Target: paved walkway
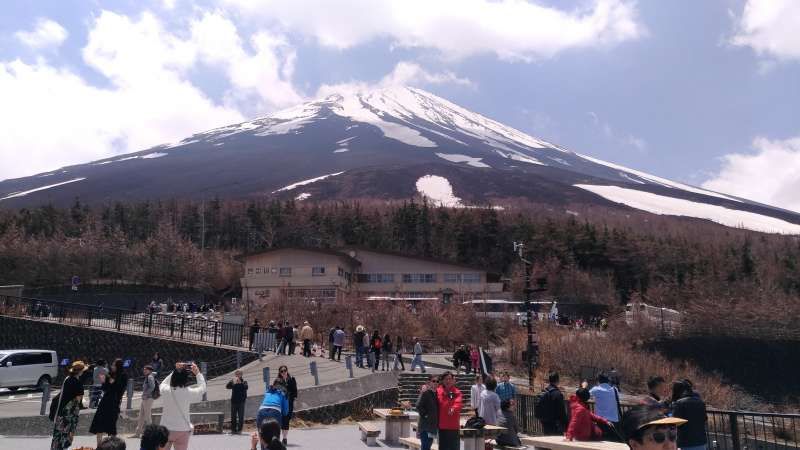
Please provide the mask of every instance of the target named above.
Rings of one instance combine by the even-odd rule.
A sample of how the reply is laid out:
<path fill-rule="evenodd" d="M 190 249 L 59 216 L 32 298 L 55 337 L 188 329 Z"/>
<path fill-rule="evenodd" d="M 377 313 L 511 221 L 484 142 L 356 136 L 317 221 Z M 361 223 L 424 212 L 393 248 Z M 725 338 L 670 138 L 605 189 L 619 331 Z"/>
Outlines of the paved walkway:
<path fill-rule="evenodd" d="M 291 430 L 289 435 L 288 448 L 293 449 L 324 450 L 365 450 L 369 448 L 360 439 L 360 433 L 356 425 L 334 425 L 325 427 Z M 246 435 L 200 435 L 191 437 L 189 449 L 194 450 L 246 450 L 250 448 L 250 437 Z M 20 438 L 0 436 L 0 450 L 16 450 L 21 448 L 34 449 L 43 449 L 48 448 L 51 438 L 43 437 Z M 94 447 L 96 443 L 94 436 L 78 436 L 75 441 L 73 447 L 88 446 Z M 139 449 L 139 440 L 126 439 L 127 449 Z M 379 446 L 383 448 L 399 448 L 389 446 L 379 440 Z M 382 424 L 375 422 L 382 430 Z"/>

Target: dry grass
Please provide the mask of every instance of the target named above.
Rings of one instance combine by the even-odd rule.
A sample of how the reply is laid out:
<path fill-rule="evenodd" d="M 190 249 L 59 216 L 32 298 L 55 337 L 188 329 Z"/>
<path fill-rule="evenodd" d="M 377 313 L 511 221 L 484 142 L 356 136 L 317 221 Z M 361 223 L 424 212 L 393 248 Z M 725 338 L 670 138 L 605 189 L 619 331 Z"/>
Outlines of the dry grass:
<path fill-rule="evenodd" d="M 647 379 L 652 376 L 663 376 L 667 381 L 689 378 L 709 405 L 717 408 L 764 409 L 754 398 L 736 387 L 723 383 L 720 376 L 706 372 L 686 361 L 673 361 L 658 353 L 646 350 L 643 345 L 652 334 L 652 330 L 630 328 L 621 323 L 612 324 L 608 332 L 588 331 L 577 331 L 544 323 L 537 326 L 540 350 L 540 362 L 537 372 L 537 380 L 542 380 L 549 371 L 556 371 L 576 385 L 589 368 L 608 371 L 612 366 L 621 374 L 623 390 L 633 393 L 645 393 Z M 511 343 L 512 350 L 525 348 L 526 335 L 523 329 L 512 334 Z"/>

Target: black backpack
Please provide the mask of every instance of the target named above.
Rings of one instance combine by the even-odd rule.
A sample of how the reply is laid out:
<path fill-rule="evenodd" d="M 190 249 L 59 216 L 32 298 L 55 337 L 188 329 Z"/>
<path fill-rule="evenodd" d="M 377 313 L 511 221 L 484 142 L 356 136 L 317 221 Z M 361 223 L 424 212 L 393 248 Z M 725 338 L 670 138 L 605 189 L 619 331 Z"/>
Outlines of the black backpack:
<path fill-rule="evenodd" d="M 160 398 L 160 385 L 157 379 L 156 380 L 154 376 L 155 384 L 155 385 L 153 390 L 151 394 L 151 398 L 154 400 Z"/>
<path fill-rule="evenodd" d="M 55 421 L 59 406 L 61 393 L 59 393 L 52 398 L 49 410 L 49 412 L 48 416 L 51 422 Z"/>

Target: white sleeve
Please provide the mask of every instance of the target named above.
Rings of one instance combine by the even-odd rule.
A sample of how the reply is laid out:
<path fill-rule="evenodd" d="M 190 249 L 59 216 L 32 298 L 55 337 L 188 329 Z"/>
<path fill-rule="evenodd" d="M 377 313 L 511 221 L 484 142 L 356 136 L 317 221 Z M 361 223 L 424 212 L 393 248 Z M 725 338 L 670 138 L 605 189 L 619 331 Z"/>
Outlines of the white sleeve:
<path fill-rule="evenodd" d="M 188 387 L 188 390 L 192 399 L 192 400 L 199 401 L 204 393 L 205 393 L 207 388 L 206 381 L 202 373 L 196 374 L 197 384 L 193 386 Z"/>
<path fill-rule="evenodd" d="M 172 390 L 170 384 L 171 380 L 172 372 L 170 372 L 170 374 L 161 382 L 160 387 L 160 392 L 164 392 Z"/>

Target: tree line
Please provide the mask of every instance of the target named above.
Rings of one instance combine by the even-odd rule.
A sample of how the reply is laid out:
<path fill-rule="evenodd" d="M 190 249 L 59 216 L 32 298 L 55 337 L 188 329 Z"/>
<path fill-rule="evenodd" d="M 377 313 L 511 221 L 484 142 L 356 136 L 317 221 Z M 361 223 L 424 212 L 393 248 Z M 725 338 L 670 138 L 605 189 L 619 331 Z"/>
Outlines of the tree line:
<path fill-rule="evenodd" d="M 510 209 L 454 209 L 433 206 L 424 201 L 382 202 L 375 200 L 313 203 L 275 200 L 243 201 L 213 199 L 206 201 L 119 202 L 91 207 L 76 200 L 72 208 L 42 207 L 0 211 L 0 284 L 22 284 L 33 287 L 66 284 L 74 274 L 85 280 L 116 280 L 168 287 L 189 287 L 210 291 L 237 289 L 242 270 L 233 257 L 237 254 L 287 246 L 331 248 L 347 245 L 448 260 L 482 268 L 510 279 L 513 291 L 520 296 L 522 267 L 512 248 L 512 241 L 526 242 L 527 257 L 535 262 L 534 273 L 548 279 L 548 294 L 565 301 L 620 305 L 637 298 L 655 305 L 684 308 L 750 304 L 761 311 L 778 312 L 774 308 L 797 307 L 800 296 L 800 241 L 799 237 L 771 235 L 724 227 L 700 220 L 651 215 L 628 210 L 583 206 L 558 207 L 524 203 Z"/>

